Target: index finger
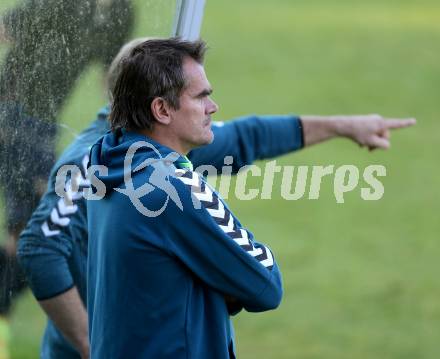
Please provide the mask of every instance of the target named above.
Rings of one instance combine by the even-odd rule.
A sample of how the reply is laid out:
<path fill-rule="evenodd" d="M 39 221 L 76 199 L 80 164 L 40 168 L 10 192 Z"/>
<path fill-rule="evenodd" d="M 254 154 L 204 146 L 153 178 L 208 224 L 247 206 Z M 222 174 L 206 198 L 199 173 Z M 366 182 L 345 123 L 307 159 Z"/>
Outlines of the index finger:
<path fill-rule="evenodd" d="M 389 129 L 396 129 L 408 127 L 412 126 L 416 124 L 416 120 L 414 118 L 410 118 L 408 119 L 386 119 L 384 123 L 386 128 Z"/>

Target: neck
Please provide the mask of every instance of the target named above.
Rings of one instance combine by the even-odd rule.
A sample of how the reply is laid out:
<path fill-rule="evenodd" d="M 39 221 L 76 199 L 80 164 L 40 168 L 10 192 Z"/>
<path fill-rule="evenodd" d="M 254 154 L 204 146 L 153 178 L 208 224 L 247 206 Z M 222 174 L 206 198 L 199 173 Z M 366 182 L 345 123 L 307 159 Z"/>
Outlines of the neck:
<path fill-rule="evenodd" d="M 168 133 L 162 133 L 159 128 L 155 128 L 155 129 L 151 131 L 146 129 L 138 130 L 137 132 L 148 137 L 157 142 L 165 146 L 170 148 L 181 155 L 186 156 L 190 152 L 191 148 L 186 148 L 189 146 L 185 146 L 175 139 L 176 138 Z"/>

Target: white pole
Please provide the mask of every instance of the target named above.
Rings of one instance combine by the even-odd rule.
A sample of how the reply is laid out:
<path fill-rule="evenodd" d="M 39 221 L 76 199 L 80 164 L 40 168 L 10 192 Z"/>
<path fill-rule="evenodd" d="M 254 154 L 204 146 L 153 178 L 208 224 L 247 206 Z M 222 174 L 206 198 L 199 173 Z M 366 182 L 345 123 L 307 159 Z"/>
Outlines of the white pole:
<path fill-rule="evenodd" d="M 204 13 L 205 0 L 176 0 L 176 13 L 172 32 L 172 36 L 178 36 L 186 40 L 192 41 L 197 40 L 200 36 L 201 27 Z"/>

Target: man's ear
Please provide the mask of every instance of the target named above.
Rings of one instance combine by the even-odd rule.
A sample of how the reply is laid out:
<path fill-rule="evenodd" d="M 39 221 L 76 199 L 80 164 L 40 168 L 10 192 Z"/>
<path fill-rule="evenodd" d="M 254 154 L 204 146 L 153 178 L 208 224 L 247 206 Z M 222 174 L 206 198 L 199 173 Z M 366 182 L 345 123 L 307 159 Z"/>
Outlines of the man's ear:
<path fill-rule="evenodd" d="M 171 122 L 171 119 L 169 109 L 170 109 L 166 101 L 161 97 L 158 97 L 154 98 L 151 104 L 151 110 L 153 115 L 158 122 L 162 124 L 167 125 Z"/>

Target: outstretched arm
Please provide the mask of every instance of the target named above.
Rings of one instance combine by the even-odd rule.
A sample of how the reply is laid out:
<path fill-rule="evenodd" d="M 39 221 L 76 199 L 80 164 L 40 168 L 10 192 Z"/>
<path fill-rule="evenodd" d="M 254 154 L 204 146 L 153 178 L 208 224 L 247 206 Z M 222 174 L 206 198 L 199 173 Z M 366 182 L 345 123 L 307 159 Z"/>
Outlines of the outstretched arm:
<path fill-rule="evenodd" d="M 319 116 L 309 115 L 301 116 L 304 134 L 304 146 L 308 146 L 337 137 L 345 137 L 350 139 L 360 145 L 361 147 L 366 146 L 371 150 L 376 148 L 387 149 L 390 147 L 390 131 L 396 129 L 412 126 L 416 123 L 415 119 L 388 119 L 376 114 L 371 115 L 343 116 Z"/>
<path fill-rule="evenodd" d="M 379 115 L 323 116 L 308 115 L 296 116 L 287 115 L 279 116 L 258 116 L 252 115 L 229 121 L 220 126 L 213 124 L 214 140 L 212 144 L 198 148 L 189 153 L 189 157 L 195 167 L 208 164 L 213 166 L 220 170 L 224 164 L 224 157 L 233 156 L 232 172 L 236 173 L 241 167 L 251 164 L 258 159 L 266 159 L 278 156 L 337 137 L 345 137 L 350 139 L 362 146 L 366 146 L 371 149 L 380 148 L 386 149 L 390 147 L 390 130 L 411 126 L 415 124 L 415 119 L 386 119 Z"/>

